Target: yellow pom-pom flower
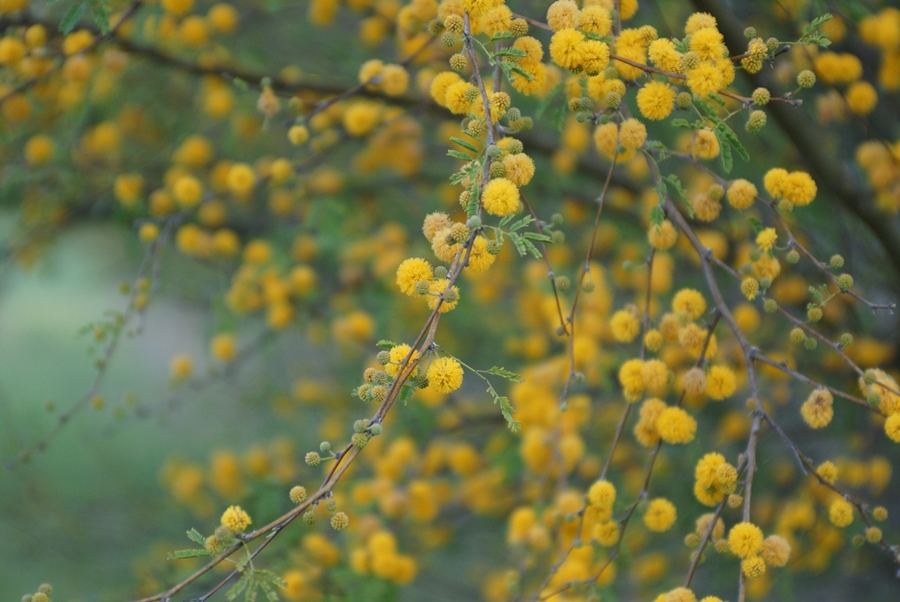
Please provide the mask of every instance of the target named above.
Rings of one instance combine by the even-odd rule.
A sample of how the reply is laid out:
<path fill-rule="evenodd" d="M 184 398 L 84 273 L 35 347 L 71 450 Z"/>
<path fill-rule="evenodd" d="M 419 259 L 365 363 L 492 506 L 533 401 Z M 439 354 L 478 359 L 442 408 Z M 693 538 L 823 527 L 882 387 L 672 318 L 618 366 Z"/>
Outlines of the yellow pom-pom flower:
<path fill-rule="evenodd" d="M 843 528 L 849 525 L 853 522 L 853 508 L 850 503 L 843 499 L 840 499 L 833 502 L 829 510 L 829 519 L 835 526 Z"/>
<path fill-rule="evenodd" d="M 450 393 L 460 388 L 463 380 L 463 371 L 461 366 L 458 361 L 450 357 L 444 357 L 435 360 L 431 363 L 427 371 L 427 375 L 429 388 L 440 393 Z"/>
<path fill-rule="evenodd" d="M 620 342 L 631 342 L 637 335 L 640 331 L 640 323 L 634 312 L 626 309 L 615 312 L 610 321 L 610 327 L 615 339 Z"/>
<path fill-rule="evenodd" d="M 696 432 L 697 425 L 696 420 L 680 407 L 669 407 L 662 411 L 656 421 L 656 427 L 662 440 L 671 444 L 681 444 L 688 443 L 693 440 Z"/>
<path fill-rule="evenodd" d="M 834 415 L 833 406 L 833 397 L 830 391 L 826 389 L 815 389 L 801 407 L 801 414 L 803 418 L 810 427 L 814 429 L 822 428 L 828 425 L 831 421 Z"/>
<path fill-rule="evenodd" d="M 239 506 L 234 505 L 227 508 L 220 518 L 221 525 L 236 533 L 244 531 L 252 522 L 248 514 Z"/>
<path fill-rule="evenodd" d="M 488 183 L 485 187 L 482 194 L 482 203 L 484 208 L 489 214 L 497 216 L 505 216 L 518 210 L 520 205 L 519 190 L 513 182 L 506 178 L 496 178 Z"/>
<path fill-rule="evenodd" d="M 672 301 L 672 309 L 677 313 L 686 312 L 690 315 L 692 319 L 698 319 L 706 310 L 707 305 L 704 298 L 700 292 L 694 289 L 689 289 L 685 288 L 676 293 Z"/>
<path fill-rule="evenodd" d="M 644 117 L 650 120 L 662 120 L 669 116 L 674 108 L 674 104 L 676 93 L 674 88 L 665 82 L 652 81 L 643 86 L 637 93 L 637 101 L 638 109 Z"/>
<path fill-rule="evenodd" d="M 731 552 L 740 558 L 744 559 L 755 556 L 761 553 L 763 548 L 763 534 L 759 527 L 752 523 L 748 522 L 741 522 L 732 527 L 728 536 L 728 541 Z"/>
<path fill-rule="evenodd" d="M 410 258 L 403 261 L 397 269 L 396 282 L 402 293 L 408 296 L 416 296 L 415 286 L 420 281 L 430 282 L 433 278 L 433 272 L 431 264 L 426 260 L 419 258 Z"/>
<path fill-rule="evenodd" d="M 660 532 L 664 532 L 671 528 L 677 517 L 676 507 L 668 499 L 662 498 L 656 498 L 650 502 L 643 518 L 644 523 L 650 531 Z"/>

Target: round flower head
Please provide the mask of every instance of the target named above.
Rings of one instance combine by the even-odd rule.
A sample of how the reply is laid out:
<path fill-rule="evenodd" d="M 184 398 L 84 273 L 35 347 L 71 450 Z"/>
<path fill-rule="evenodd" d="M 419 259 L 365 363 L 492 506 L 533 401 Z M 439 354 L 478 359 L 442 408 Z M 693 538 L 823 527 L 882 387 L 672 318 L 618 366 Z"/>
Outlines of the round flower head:
<path fill-rule="evenodd" d="M 707 305 L 705 299 L 699 291 L 685 288 L 676 293 L 672 301 L 672 308 L 675 313 L 686 312 L 694 319 L 699 318 L 706 310 Z"/>
<path fill-rule="evenodd" d="M 562 68 L 570 70 L 579 70 L 582 66 L 584 59 L 582 45 L 585 40 L 584 35 L 576 30 L 570 28 L 560 30 L 555 33 L 551 39 L 550 48 L 550 55 L 553 61 Z"/>
<path fill-rule="evenodd" d="M 611 31 L 612 21 L 610 15 L 609 10 L 600 5 L 594 4 L 595 5 L 586 6 L 582 9 L 578 27 L 583 31 L 601 36 L 609 35 Z"/>
<path fill-rule="evenodd" d="M 651 501 L 644 515 L 643 520 L 648 529 L 657 532 L 663 532 L 668 530 L 674 523 L 677 517 L 677 513 L 674 504 L 665 498 L 657 498 Z"/>
<path fill-rule="evenodd" d="M 816 429 L 825 427 L 830 423 L 834 415 L 833 406 L 833 397 L 830 391 L 826 389 L 815 389 L 801 407 L 801 415 L 810 427 Z"/>
<path fill-rule="evenodd" d="M 691 590 L 683 587 L 678 587 L 666 593 L 663 598 L 662 602 L 696 602 L 696 596 Z"/>
<path fill-rule="evenodd" d="M 221 525 L 236 533 L 241 532 L 249 526 L 252 522 L 248 514 L 238 506 L 229 506 L 221 517 Z"/>
<path fill-rule="evenodd" d="M 766 565 L 764 559 L 758 556 L 752 556 L 744 559 L 741 564 L 741 568 L 744 575 L 751 579 L 754 579 L 762 576 L 766 570 Z"/>
<path fill-rule="evenodd" d="M 734 392 L 736 388 L 736 378 L 734 372 L 725 366 L 713 366 L 710 370 L 707 376 L 707 393 L 712 399 L 721 400 L 731 396 Z"/>
<path fill-rule="evenodd" d="M 729 533 L 728 538 L 729 545 L 731 552 L 740 558 L 745 559 L 749 557 L 758 555 L 763 550 L 763 535 L 759 527 L 752 523 L 747 522 L 743 522 L 735 525 Z"/>
<path fill-rule="evenodd" d="M 675 92 L 674 88 L 667 83 L 655 81 L 651 81 L 642 87 L 637 94 L 637 99 L 638 109 L 645 118 L 652 120 L 662 120 L 669 116 L 674 108 Z"/>
<path fill-rule="evenodd" d="M 722 72 L 714 63 L 708 62 L 702 62 L 695 68 L 688 70 L 686 74 L 686 82 L 692 94 L 697 96 L 704 97 L 724 87 L 725 83 L 725 78 Z"/>
<path fill-rule="evenodd" d="M 665 442 L 672 444 L 680 444 L 687 443 L 693 440 L 696 432 L 697 425 L 696 420 L 680 407 L 669 407 L 662 411 L 656 422 L 656 426 L 660 436 Z"/>
<path fill-rule="evenodd" d="M 409 296 L 415 296 L 416 292 L 415 288 L 417 282 L 422 281 L 430 282 L 433 277 L 433 271 L 430 263 L 423 259 L 417 258 L 410 258 L 403 261 L 397 269 L 397 274 L 396 281 L 402 293 Z"/>
<path fill-rule="evenodd" d="M 389 353 L 389 363 L 384 366 L 384 371 L 389 375 L 395 377 L 399 373 L 400 366 L 404 359 L 409 353 L 411 349 L 410 345 L 404 344 L 393 346 Z M 410 364 L 419 357 L 418 351 L 414 351 L 410 359 Z"/>
<path fill-rule="evenodd" d="M 638 120 L 633 118 L 628 118 L 621 125 L 619 135 L 620 142 L 627 150 L 635 150 L 641 147 L 644 143 L 647 137 L 647 131 L 645 125 Z"/>
<path fill-rule="evenodd" d="M 625 362 L 620 368 L 618 375 L 619 381 L 623 387 L 626 400 L 633 402 L 639 400 L 645 388 L 643 377 L 643 361 L 639 359 L 633 359 Z"/>
<path fill-rule="evenodd" d="M 604 480 L 599 480 L 590 487 L 588 494 L 588 499 L 593 506 L 599 509 L 611 509 L 616 499 L 616 489 L 614 485 L 608 481 Z"/>
<path fill-rule="evenodd" d="M 658 226 L 651 225 L 648 231 L 648 241 L 656 250 L 666 250 L 672 247 L 676 243 L 678 235 L 677 231 L 669 220 L 665 220 Z"/>
<path fill-rule="evenodd" d="M 853 522 L 853 507 L 850 503 L 843 499 L 839 499 L 833 502 L 829 510 L 829 519 L 835 526 L 843 528 L 849 525 Z"/>
<path fill-rule="evenodd" d="M 554 31 L 558 31 L 564 29 L 573 29 L 579 26 L 581 15 L 577 4 L 571 0 L 558 0 L 551 4 L 546 14 L 548 26 Z"/>
<path fill-rule="evenodd" d="M 750 182 L 744 179 L 738 179 L 731 182 L 726 193 L 726 197 L 730 205 L 736 209 L 741 210 L 749 208 L 753 203 L 758 193 L 756 186 Z"/>
<path fill-rule="evenodd" d="M 485 211 L 492 215 L 499 216 L 505 216 L 516 211 L 520 207 L 519 190 L 508 178 L 496 178 L 488 183 L 485 187 L 482 194 L 482 201 Z"/>
<path fill-rule="evenodd" d="M 461 386 L 463 379 L 463 371 L 461 366 L 458 361 L 450 357 L 445 357 L 434 360 L 427 369 L 428 387 L 440 393 L 450 393 L 456 390 Z"/>
<path fill-rule="evenodd" d="M 620 342 L 630 342 L 636 337 L 640 330 L 640 323 L 634 312 L 627 310 L 620 310 L 615 312 L 610 321 L 610 327 L 615 339 Z"/>
<path fill-rule="evenodd" d="M 446 291 L 448 282 L 445 278 L 444 280 L 436 280 L 430 283 L 429 288 L 429 293 L 426 298 L 429 309 L 434 310 L 437 306 L 441 294 L 445 295 L 439 309 L 439 313 L 445 313 L 455 309 L 459 302 L 459 290 L 457 286 L 452 286 L 450 291 Z"/>
<path fill-rule="evenodd" d="M 513 155 L 511 154 L 505 156 L 502 161 L 502 165 L 504 166 L 506 179 L 510 180 L 514 185 L 519 187 L 527 185 L 531 180 L 535 171 L 534 161 L 527 155 L 523 153 Z"/>
<path fill-rule="evenodd" d="M 720 502 L 724 497 L 724 492 L 721 488 L 718 476 L 718 468 L 726 463 L 724 456 L 715 452 L 711 452 L 703 456 L 698 462 L 695 469 L 695 480 L 694 493 L 698 500 L 705 505 L 709 506 L 713 506 Z"/>
<path fill-rule="evenodd" d="M 780 567 L 785 566 L 790 558 L 791 552 L 791 547 L 788 541 L 784 537 L 777 535 L 771 535 L 763 541 L 762 557 L 767 565 L 774 567 Z"/>
<path fill-rule="evenodd" d="M 423 224 L 423 233 L 428 241 L 431 242 L 438 231 L 451 227 L 453 223 L 446 213 L 435 212 L 428 215 L 426 217 Z"/>

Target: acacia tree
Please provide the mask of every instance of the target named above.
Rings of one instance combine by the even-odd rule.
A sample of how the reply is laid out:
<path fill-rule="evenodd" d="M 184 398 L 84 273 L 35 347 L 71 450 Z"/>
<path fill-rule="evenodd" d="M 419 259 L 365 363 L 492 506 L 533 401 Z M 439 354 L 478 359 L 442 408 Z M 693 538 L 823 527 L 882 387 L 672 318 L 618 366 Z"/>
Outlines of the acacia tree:
<path fill-rule="evenodd" d="M 89 388 L 51 409 L 32 443 L 11 450 L 6 469 L 21 474 L 64 453 L 68 426 L 112 405 L 119 422 L 177 415 L 209 390 L 241 388 L 255 411 L 278 416 L 279 432 L 261 431 L 254 446 L 237 450 L 226 441 L 198 459 L 176 449 L 153 459 L 175 521 L 193 543 L 158 554 L 86 598 L 195 599 L 396 599 L 403 597 L 504 600 L 649 600 L 681 602 L 838 596 L 870 579 L 872 599 L 896 599 L 898 489 L 890 480 L 900 434 L 894 312 L 900 263 L 900 143 L 896 140 L 900 73 L 900 10 L 874 2 L 583 1 L 419 0 L 313 0 L 298 9 L 274 3 L 195 4 L 194 0 L 59 3 L 0 0 L 0 106 L 4 115 L 0 199 L 14 226 L 2 249 L 6 270 L 37 266 L 63 233 L 89 221 L 127 231 L 144 245 L 139 271 L 123 289 L 125 307 L 85 326 L 97 368 Z M 203 300 L 207 358 L 172 349 L 168 394 L 109 400 L 105 381 L 122 346 L 139 346 L 155 305 L 188 292 Z M 30 602 L 69 597 L 64 578 L 50 574 Z M 120 548 L 145 556 L 159 533 Z M 196 428 L 217 428 L 215 410 Z"/>

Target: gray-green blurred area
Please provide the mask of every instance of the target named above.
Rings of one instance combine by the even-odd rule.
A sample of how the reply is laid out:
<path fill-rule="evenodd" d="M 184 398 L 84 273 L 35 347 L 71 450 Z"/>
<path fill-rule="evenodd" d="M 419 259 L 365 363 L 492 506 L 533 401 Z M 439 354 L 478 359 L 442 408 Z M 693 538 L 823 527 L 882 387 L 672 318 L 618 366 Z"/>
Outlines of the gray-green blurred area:
<path fill-rule="evenodd" d="M 79 402 L 89 391 L 98 373 L 94 360 L 110 340 L 95 341 L 92 328 L 81 334 L 85 326 L 104 320 L 106 311 L 125 311 L 130 296 L 119 291 L 121 282 L 132 282 L 145 256 L 129 230 L 99 225 L 83 225 L 66 232 L 30 270 L 8 269 L 0 285 L 0 457 L 15 462 L 24 450 L 33 450 L 28 460 L 0 473 L 0 535 L 5 543 L 0 555 L 0 599 L 17 599 L 46 581 L 57 583 L 58 600 L 122 600 L 134 591 L 133 561 L 149 553 L 154 542 L 167 538 L 184 548 L 183 532 L 193 523 L 187 512 L 174 506 L 159 477 L 163 464 L 173 456 L 205 464 L 212 449 L 224 446 L 242 449 L 261 436 L 290 435 L 291 424 L 253 406 L 247 393 L 265 387 L 230 376 L 202 390 L 182 393 L 169 385 L 169 361 L 174 354 L 190 353 L 200 375 L 209 362 L 205 348 L 211 325 L 200 298 L 185 300 L 182 292 L 164 288 L 152 300 L 144 316 L 130 321 L 105 372 L 97 394 L 105 401 L 101 410 L 86 404 L 41 451 L 32 447 L 56 426 L 58 415 Z M 217 276 L 194 266 L 195 277 L 214 281 Z M 216 519 L 195 526 L 211 530 Z M 173 267 L 164 256 L 161 270 Z M 244 371 L 253 373 L 253 362 L 245 364 Z"/>

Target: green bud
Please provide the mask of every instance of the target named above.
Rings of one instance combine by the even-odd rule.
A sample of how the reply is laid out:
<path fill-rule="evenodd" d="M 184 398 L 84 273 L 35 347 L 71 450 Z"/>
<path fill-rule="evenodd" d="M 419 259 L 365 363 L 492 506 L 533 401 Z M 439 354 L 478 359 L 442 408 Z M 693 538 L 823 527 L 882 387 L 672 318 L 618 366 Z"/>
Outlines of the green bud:
<path fill-rule="evenodd" d="M 814 323 L 820 321 L 823 316 L 823 310 L 819 307 L 813 307 L 807 310 L 807 316 L 809 321 Z"/>
<path fill-rule="evenodd" d="M 379 423 L 374 423 L 369 427 L 369 431 L 373 436 L 377 436 L 383 433 L 383 426 Z"/>
<path fill-rule="evenodd" d="M 569 278 L 565 276 L 556 277 L 556 285 L 557 289 L 561 291 L 565 291 L 569 289 L 571 284 Z"/>
<path fill-rule="evenodd" d="M 437 279 L 442 279 L 446 278 L 448 274 L 448 269 L 444 266 L 439 266 L 434 269 L 434 277 Z"/>
<path fill-rule="evenodd" d="M 330 442 L 326 441 L 322 441 L 324 442 L 321 442 L 319 448 L 321 453 L 325 454 L 331 451 L 331 446 Z"/>
<path fill-rule="evenodd" d="M 808 338 L 804 341 L 804 345 L 807 350 L 815 350 L 817 347 L 818 343 L 817 339 L 813 338 Z"/>
<path fill-rule="evenodd" d="M 421 280 L 415 283 L 414 290 L 419 295 L 423 295 L 427 294 L 430 290 L 430 283 L 424 280 Z"/>
<path fill-rule="evenodd" d="M 771 314 L 776 313 L 778 306 L 774 299 L 766 299 L 763 306 L 766 313 Z"/>
<path fill-rule="evenodd" d="M 749 39 L 753 39 L 754 38 L 759 37 L 755 28 L 751 26 L 752 27 L 749 27 L 745 28 L 744 33 L 745 38 Z"/>
<path fill-rule="evenodd" d="M 844 266 L 844 258 L 838 254 L 834 254 L 830 259 L 830 266 L 835 269 L 838 269 Z"/>
<path fill-rule="evenodd" d="M 839 341 L 839 345 L 840 345 L 842 349 L 847 347 L 852 344 L 853 340 L 853 335 L 850 333 L 843 333 L 840 337 Z"/>
<path fill-rule="evenodd" d="M 786 260 L 789 264 L 794 265 L 798 263 L 800 259 L 800 255 L 798 251 L 792 248 L 786 255 Z"/>
<path fill-rule="evenodd" d="M 853 277 L 849 274 L 843 273 L 838 278 L 838 283 L 842 290 L 848 290 L 852 288 L 854 283 Z"/>

